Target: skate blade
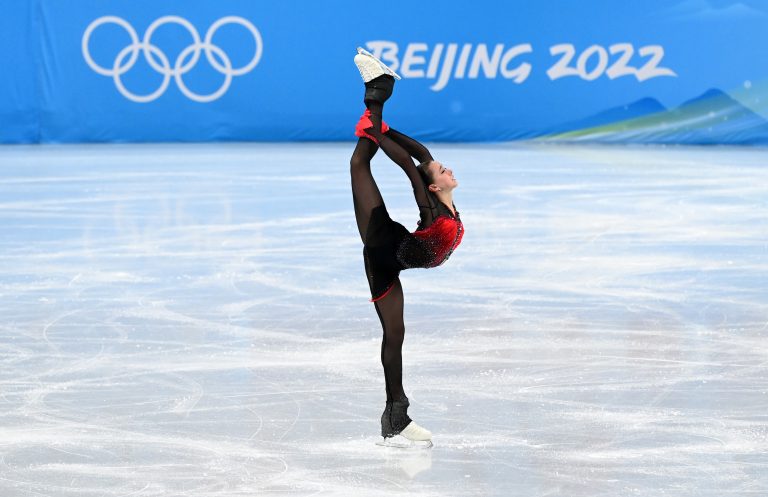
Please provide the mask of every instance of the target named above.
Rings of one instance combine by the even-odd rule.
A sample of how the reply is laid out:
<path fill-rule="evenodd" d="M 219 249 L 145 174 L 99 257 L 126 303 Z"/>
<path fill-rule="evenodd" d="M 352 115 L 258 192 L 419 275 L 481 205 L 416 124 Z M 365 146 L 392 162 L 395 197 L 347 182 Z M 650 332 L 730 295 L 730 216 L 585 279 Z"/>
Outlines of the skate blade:
<path fill-rule="evenodd" d="M 397 448 L 402 449 L 427 449 L 433 447 L 433 444 L 431 440 L 423 441 L 416 441 L 410 440 L 400 435 L 395 435 L 397 436 L 382 438 L 375 444 L 380 446 Z"/>

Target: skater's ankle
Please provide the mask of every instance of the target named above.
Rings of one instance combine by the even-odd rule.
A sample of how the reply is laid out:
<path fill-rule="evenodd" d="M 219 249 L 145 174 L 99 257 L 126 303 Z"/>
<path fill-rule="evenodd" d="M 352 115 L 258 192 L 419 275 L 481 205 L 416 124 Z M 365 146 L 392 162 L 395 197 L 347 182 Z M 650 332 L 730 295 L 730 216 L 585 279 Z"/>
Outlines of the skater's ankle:
<path fill-rule="evenodd" d="M 364 103 L 367 109 L 370 111 L 371 115 L 377 115 L 381 117 L 383 113 L 383 103 L 373 99 L 364 99 Z"/>

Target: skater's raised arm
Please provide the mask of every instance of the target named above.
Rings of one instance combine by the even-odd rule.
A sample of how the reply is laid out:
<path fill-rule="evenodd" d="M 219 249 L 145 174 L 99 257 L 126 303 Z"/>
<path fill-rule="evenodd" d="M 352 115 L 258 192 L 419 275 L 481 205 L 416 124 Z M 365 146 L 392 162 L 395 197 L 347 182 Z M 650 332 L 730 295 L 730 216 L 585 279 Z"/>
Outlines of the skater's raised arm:
<path fill-rule="evenodd" d="M 390 130 L 384 135 L 373 127 L 365 130 L 378 141 L 380 147 L 390 159 L 401 167 L 408 177 L 412 185 L 414 196 L 420 212 L 420 227 L 424 228 L 430 225 L 438 216 L 438 209 L 434 198 L 429 192 L 428 186 L 422 178 L 421 174 L 414 163 L 410 153 L 394 140 L 389 138 L 390 133 L 394 130 Z M 427 155 L 432 159 L 427 150 Z"/>
<path fill-rule="evenodd" d="M 390 127 L 386 134 L 390 138 L 407 151 L 417 162 L 421 164 L 432 161 L 434 160 L 428 149 L 422 144 L 416 140 Z"/>

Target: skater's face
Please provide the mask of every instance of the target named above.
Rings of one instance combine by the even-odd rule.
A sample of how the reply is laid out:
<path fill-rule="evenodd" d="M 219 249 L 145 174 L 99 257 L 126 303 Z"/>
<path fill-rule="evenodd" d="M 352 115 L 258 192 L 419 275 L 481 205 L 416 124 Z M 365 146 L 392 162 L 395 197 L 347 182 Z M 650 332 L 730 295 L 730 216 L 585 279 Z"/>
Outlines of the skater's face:
<path fill-rule="evenodd" d="M 432 161 L 428 166 L 433 182 L 430 186 L 430 190 L 435 191 L 450 191 L 457 187 L 458 183 L 453 174 L 452 170 L 446 167 L 441 163 L 437 161 Z"/>

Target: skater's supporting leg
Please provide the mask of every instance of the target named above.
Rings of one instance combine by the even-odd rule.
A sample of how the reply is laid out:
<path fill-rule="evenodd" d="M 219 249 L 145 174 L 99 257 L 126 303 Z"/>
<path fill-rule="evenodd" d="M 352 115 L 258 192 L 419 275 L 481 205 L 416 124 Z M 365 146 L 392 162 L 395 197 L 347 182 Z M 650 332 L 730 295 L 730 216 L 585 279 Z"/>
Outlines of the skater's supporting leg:
<path fill-rule="evenodd" d="M 396 279 L 390 292 L 383 298 L 375 302 L 376 310 L 383 329 L 383 334 L 381 350 L 381 360 L 384 371 L 387 400 L 386 407 L 382 417 L 382 436 L 392 436 L 404 429 L 411 421 L 407 413 L 409 403 L 404 391 L 402 381 L 402 347 L 404 339 L 405 328 L 403 319 L 404 299 L 400 280 Z"/>
<path fill-rule="evenodd" d="M 381 361 L 384 369 L 387 397 L 387 401 L 399 400 L 405 396 L 402 383 L 402 348 L 405 330 L 403 315 L 404 301 L 402 286 L 398 277 L 394 283 L 389 293 L 383 298 L 375 302 L 376 310 L 383 329 L 383 336 L 381 350 Z"/>

